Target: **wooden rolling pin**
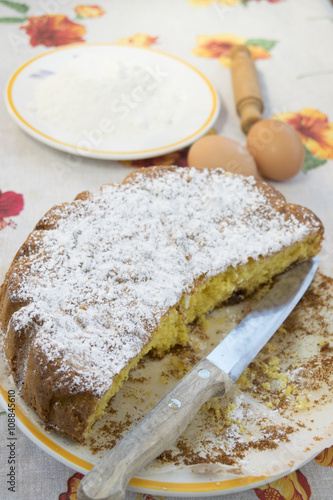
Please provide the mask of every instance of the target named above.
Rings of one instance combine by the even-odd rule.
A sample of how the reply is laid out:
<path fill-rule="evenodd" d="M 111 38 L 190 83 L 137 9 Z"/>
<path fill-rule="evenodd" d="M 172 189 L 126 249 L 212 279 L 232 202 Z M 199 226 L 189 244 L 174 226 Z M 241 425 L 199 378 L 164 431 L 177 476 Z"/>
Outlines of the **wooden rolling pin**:
<path fill-rule="evenodd" d="M 243 45 L 236 45 L 231 52 L 231 68 L 232 80 L 236 109 L 241 119 L 241 128 L 246 135 L 254 123 L 262 119 L 262 113 L 264 108 L 263 101 L 257 74 L 249 49 Z"/>

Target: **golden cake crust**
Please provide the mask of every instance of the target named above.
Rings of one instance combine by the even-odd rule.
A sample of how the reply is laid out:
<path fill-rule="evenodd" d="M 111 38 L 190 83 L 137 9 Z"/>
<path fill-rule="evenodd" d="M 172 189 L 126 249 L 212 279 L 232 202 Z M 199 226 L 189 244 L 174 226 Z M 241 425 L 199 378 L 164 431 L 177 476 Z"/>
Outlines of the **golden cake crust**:
<path fill-rule="evenodd" d="M 87 423 L 109 390 L 110 385 L 120 383 L 124 368 L 130 361 L 134 365 L 144 351 L 164 344 L 152 343 L 153 336 L 163 321 L 168 321 L 176 307 L 191 321 L 199 306 L 191 304 L 193 311 L 187 314 L 185 302 L 191 301 L 196 289 L 232 270 L 257 264 L 259 273 L 261 263 L 304 243 L 304 249 L 289 256 L 285 267 L 318 254 L 323 236 L 323 227 L 319 219 L 308 209 L 285 202 L 284 197 L 268 184 L 216 170 L 181 169 L 177 167 L 152 167 L 134 171 L 119 185 L 103 185 L 99 196 L 86 191 L 78 195 L 73 202 L 53 207 L 38 223 L 16 255 L 0 290 L 0 323 L 6 331 L 5 351 L 14 379 L 26 401 L 45 422 L 66 436 L 81 442 L 92 422 Z M 157 267 L 163 265 L 165 258 L 157 259 L 156 252 L 164 250 L 153 239 L 154 232 L 149 230 L 150 219 L 156 226 L 156 235 L 167 244 L 175 262 L 161 273 Z M 150 279 L 150 273 L 156 276 L 152 296 L 162 287 L 164 296 L 146 298 L 145 282 Z M 244 287 L 233 279 L 233 289 L 206 304 L 208 308 Z M 268 243 L 261 253 L 255 240 L 260 234 L 265 242 L 265 233 L 275 242 L 271 248 Z M 97 352 L 92 356 L 88 348 L 68 353 L 72 341 L 81 342 Z M 121 323 L 117 315 L 129 303 L 134 311 Z M 89 298 L 89 285 L 103 266 L 104 275 L 92 290 Z M 239 222 L 232 209 L 242 212 L 241 237 L 233 229 Z M 211 227 L 216 233 L 215 240 L 210 231 L 202 235 L 202 230 L 217 214 Z M 118 364 L 118 358 L 122 361 L 109 378 L 105 378 L 105 369 Z M 122 252 L 116 241 L 118 237 L 133 250 Z M 52 318 L 51 300 L 62 313 Z M 115 227 L 113 240 L 104 241 L 109 230 Z M 111 246 L 116 254 L 115 264 L 105 267 L 112 257 Z M 66 286 L 74 292 L 67 300 L 61 297 L 66 291 Z M 138 224 L 140 235 L 137 245 L 133 224 Z M 92 236 L 84 239 L 84 220 Z M 221 217 L 217 210 L 224 202 L 226 211 Z M 101 370 L 94 364 L 102 352 Z M 105 229 L 91 227 L 100 220 Z M 75 236 L 69 236 L 71 224 L 75 225 Z M 92 374 L 84 370 L 89 363 L 93 365 Z M 164 272 L 171 283 L 172 291 L 167 287 Z M 67 274 L 60 278 L 63 266 L 67 266 Z M 252 292 L 250 280 L 243 290 Z M 174 326 L 181 321 L 175 312 Z M 183 332 L 174 342 L 185 340 Z M 114 353 L 109 359 L 105 353 L 113 349 Z M 100 299 L 100 282 L 105 296 Z M 218 191 L 213 189 L 225 189 L 225 197 Z M 55 257 L 64 264 L 52 263 Z M 209 222 L 200 213 L 209 214 Z M 230 257 L 230 248 L 238 255 Z M 185 198 L 174 208 L 179 197 Z M 124 205 L 128 200 L 130 215 Z M 118 227 L 125 216 L 127 222 Z M 186 269 L 194 261 L 194 269 Z M 143 228 L 149 233 L 145 240 Z M 233 203 L 230 188 L 236 198 Z M 108 337 L 108 327 L 112 338 L 112 343 Z M 98 314 L 104 316 L 99 324 Z M 245 241 L 249 248 L 242 250 Z M 109 221 L 103 221 L 105 212 Z M 271 278 L 267 274 L 261 281 Z M 97 258 L 99 267 L 94 267 Z M 62 346 L 61 335 L 65 338 Z M 54 268 L 58 274 L 53 276 Z"/>

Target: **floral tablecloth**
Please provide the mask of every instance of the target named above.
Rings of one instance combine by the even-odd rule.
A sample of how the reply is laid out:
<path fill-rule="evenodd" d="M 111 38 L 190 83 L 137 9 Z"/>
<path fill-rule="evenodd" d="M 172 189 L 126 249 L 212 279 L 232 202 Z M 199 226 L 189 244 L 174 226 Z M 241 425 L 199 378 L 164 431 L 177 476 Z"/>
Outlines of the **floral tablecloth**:
<path fill-rule="evenodd" d="M 333 60 L 332 6 L 329 0 L 184 0 L 104 1 L 97 5 L 81 4 L 71 0 L 28 0 L 10 1 L 0 0 L 1 85 L 3 89 L 10 75 L 26 61 L 52 48 L 78 42 L 111 42 L 123 45 L 155 48 L 182 58 L 198 68 L 211 80 L 221 95 L 222 106 L 221 115 L 215 126 L 215 132 L 245 143 L 234 108 L 230 76 L 230 51 L 235 44 L 247 44 L 257 66 L 265 100 L 265 117 L 273 116 L 289 123 L 298 131 L 306 149 L 306 157 L 302 172 L 293 180 L 277 185 L 284 194 L 291 195 L 296 203 L 305 189 L 309 206 L 322 218 L 325 225 L 329 223 L 328 212 L 332 210 L 332 205 L 322 203 L 322 192 L 328 200 L 333 189 Z M 23 133 L 9 117 L 2 98 L 0 104 L 1 110 L 0 149 L 0 278 L 1 282 L 15 253 L 39 219 L 52 205 L 71 200 L 77 193 L 88 189 L 95 191 L 104 183 L 122 180 L 134 165 L 144 167 L 154 164 L 176 164 L 186 167 L 186 149 L 148 160 L 121 162 L 80 158 L 43 145 Z M 11 489 L 8 455 L 8 415 L 4 411 L 0 415 L 0 499 L 36 500 L 75 500 L 77 487 L 82 476 L 43 452 L 17 429 L 16 434 L 16 465 L 15 487 Z M 300 470 L 269 484 L 239 493 L 228 492 L 223 498 L 245 500 L 258 498 L 268 500 L 328 500 L 333 498 L 333 447 L 325 450 Z M 322 259 L 332 259 L 332 234 L 328 230 Z M 129 492 L 128 498 L 153 498 L 149 495 Z"/>

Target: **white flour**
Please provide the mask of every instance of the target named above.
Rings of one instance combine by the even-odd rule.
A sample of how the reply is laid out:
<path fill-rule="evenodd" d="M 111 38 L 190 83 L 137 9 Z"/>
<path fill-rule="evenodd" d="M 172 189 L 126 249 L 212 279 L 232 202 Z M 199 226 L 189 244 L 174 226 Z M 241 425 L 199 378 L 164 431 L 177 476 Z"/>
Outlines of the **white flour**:
<path fill-rule="evenodd" d="M 158 66 L 154 67 L 128 60 L 115 60 L 107 56 L 97 56 L 84 55 L 74 58 L 56 73 L 44 78 L 36 86 L 34 100 L 28 107 L 41 119 L 71 132 L 85 134 L 99 131 L 105 135 L 111 135 L 115 137 L 139 137 L 148 132 L 157 133 L 173 125 L 178 121 L 180 116 L 179 105 L 186 98 L 180 94 L 176 81 L 175 76 L 162 71 Z"/>

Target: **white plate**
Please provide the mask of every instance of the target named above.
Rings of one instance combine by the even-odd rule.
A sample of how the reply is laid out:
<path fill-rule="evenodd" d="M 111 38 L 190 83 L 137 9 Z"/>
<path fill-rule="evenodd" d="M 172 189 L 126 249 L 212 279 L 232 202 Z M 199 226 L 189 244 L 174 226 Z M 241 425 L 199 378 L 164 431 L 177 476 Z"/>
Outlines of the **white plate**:
<path fill-rule="evenodd" d="M 23 130 L 36 139 L 48 145 L 69 153 L 95 158 L 119 160 L 147 158 L 168 153 L 187 146 L 206 133 L 212 126 L 218 115 L 220 107 L 218 96 L 208 79 L 194 67 L 174 56 L 154 50 L 108 44 L 100 43 L 97 44 L 80 44 L 61 47 L 38 56 L 21 66 L 9 80 L 6 93 L 6 100 L 9 113 Z M 149 66 L 156 74 L 165 75 L 172 85 L 180 99 L 175 122 L 143 134 L 116 137 L 108 133 L 96 136 L 91 130 L 77 133 L 58 124 L 53 124 L 48 120 L 40 118 L 31 106 L 35 98 L 36 87 L 40 81 L 60 71 L 77 58 L 84 55 L 93 58 L 109 57 L 117 61 L 126 60 Z"/>

